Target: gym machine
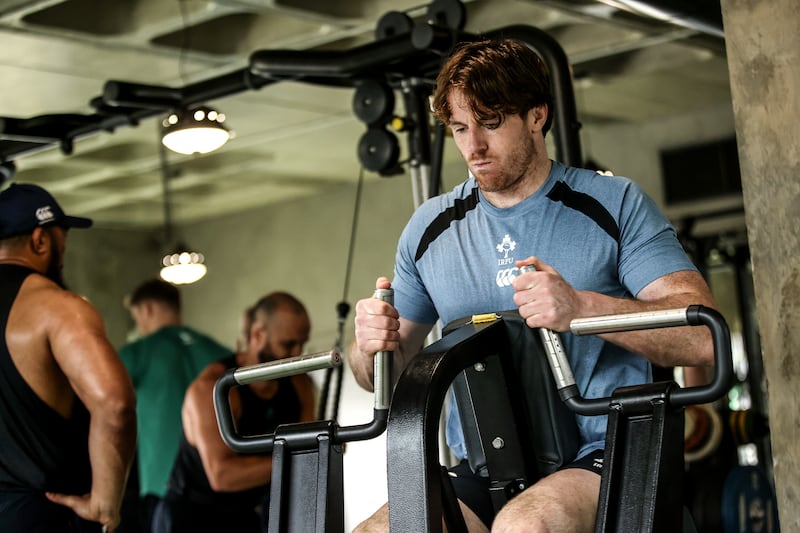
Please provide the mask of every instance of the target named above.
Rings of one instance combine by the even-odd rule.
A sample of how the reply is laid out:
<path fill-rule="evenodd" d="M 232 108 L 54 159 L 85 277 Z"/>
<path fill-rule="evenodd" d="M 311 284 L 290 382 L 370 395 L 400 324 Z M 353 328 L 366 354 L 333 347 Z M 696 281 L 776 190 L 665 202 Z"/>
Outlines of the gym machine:
<path fill-rule="evenodd" d="M 386 410 L 376 410 L 372 423 L 357 427 L 339 428 L 333 421 L 323 421 L 282 425 L 275 429 L 274 433 L 265 435 L 241 435 L 237 432 L 228 401 L 231 388 L 307 372 L 338 367 L 342 364 L 341 355 L 337 350 L 229 370 L 219 379 L 214 388 L 214 404 L 219 429 L 224 442 L 237 453 L 273 453 L 268 526 L 270 532 L 343 532 L 344 517 L 343 513 L 342 442 L 349 440 L 365 440 L 379 435 L 385 428 Z"/>
<path fill-rule="evenodd" d="M 717 364 L 713 384 L 695 389 L 680 389 L 670 382 L 618 390 L 612 398 L 585 400 L 578 395 L 566 358 L 554 357 L 539 337 L 536 357 L 517 357 L 508 339 L 537 335 L 509 329 L 514 321 L 509 316 L 484 323 L 469 321 L 423 351 L 400 378 L 389 410 L 390 382 L 386 366 L 377 370 L 374 420 L 361 426 L 341 427 L 331 420 L 281 426 L 272 435 L 238 436 L 227 406 L 227 394 L 231 387 L 342 365 L 337 351 L 232 370 L 215 387 L 215 406 L 223 440 L 239 453 L 273 453 L 273 466 L 269 526 L 271 532 L 343 531 L 342 446 L 347 441 L 372 439 L 388 427 L 390 523 L 393 531 L 440 531 L 443 515 L 451 532 L 465 529 L 438 458 L 437 425 L 448 387 L 453 384 L 467 431 L 472 468 L 490 477 L 492 500 L 498 508 L 520 491 L 573 458 L 578 445 L 573 410 L 583 415 L 610 415 L 597 531 L 682 531 L 682 503 L 661 489 L 683 474 L 683 407 L 691 403 L 706 403 L 726 393 L 731 371 L 729 338 L 715 333 Z M 409 116 L 409 161 L 416 204 L 435 193 L 439 132 L 434 130 L 434 150 L 428 150 L 430 134 L 424 100 L 424 77 L 435 74 L 442 56 L 459 42 L 477 37 L 463 32 L 463 5 L 459 2 L 436 1 L 431 4 L 428 23 L 415 24 L 399 12 L 388 13 L 379 23 L 375 42 L 343 52 L 259 51 L 252 55 L 248 75 L 265 85 L 284 79 L 334 85 L 355 85 L 354 112 L 369 127 L 359 143 L 359 158 L 367 169 L 389 176 L 397 165 L 398 151 L 394 138 L 384 129 L 394 103 L 391 85 L 400 82 Z M 551 73 L 556 98 L 554 132 L 557 158 L 570 165 L 581 165 L 577 120 L 567 58 L 558 44 L 547 34 L 535 28 L 521 25 L 500 28 L 485 35 L 520 38 L 540 54 Z M 692 308 L 653 317 L 610 317 L 614 327 L 644 328 L 700 325 L 727 330 L 710 309 Z M 524 371 L 545 391 L 542 404 L 532 404 L 515 377 L 523 360 L 533 361 Z M 604 330 L 582 330 L 579 323 L 575 334 L 600 333 Z M 530 427 L 546 427 L 547 431 L 531 432 Z M 496 379 L 505 379 L 507 387 L 498 387 Z M 634 446 L 645 438 L 652 446 Z M 492 392 L 508 389 L 507 397 Z M 513 413 L 507 420 L 497 413 Z M 318 495 L 312 503 L 307 494 Z"/>
<path fill-rule="evenodd" d="M 342 363 L 341 354 L 335 349 L 328 352 L 300 356 L 229 370 L 216 382 L 214 389 L 214 406 L 219 429 L 224 442 L 237 453 L 272 453 L 272 471 L 268 528 L 271 533 L 336 533 L 344 531 L 343 468 L 343 443 L 351 441 L 368 440 L 381 434 L 386 428 L 391 390 L 391 376 L 392 358 L 390 352 L 379 352 L 374 359 L 374 408 L 372 421 L 361 425 L 341 427 L 332 420 L 279 425 L 272 434 L 256 435 L 241 435 L 237 432 L 229 404 L 229 392 L 234 387 L 324 369 L 339 367 Z M 374 296 L 392 304 L 393 293 L 390 289 L 376 291 Z"/>
<path fill-rule="evenodd" d="M 497 509 L 531 484 L 572 459 L 578 448 L 577 431 L 572 412 L 588 416 L 609 415 L 596 532 L 667 533 L 694 531 L 690 519 L 687 523 L 680 490 L 683 472 L 683 407 L 712 401 L 727 393 L 732 374 L 730 335 L 722 315 L 701 305 L 682 309 L 605 316 L 573 320 L 570 332 L 581 335 L 683 326 L 707 326 L 711 332 L 715 354 L 714 378 L 707 386 L 680 389 L 673 381 L 618 388 L 610 398 L 583 399 L 578 391 L 566 356 L 554 333 L 536 335 L 514 311 L 477 316 L 446 327 L 442 339 L 420 351 L 399 378 L 389 407 L 391 355 L 383 352 L 375 357 L 375 405 L 372 423 L 342 428 L 330 421 L 282 425 L 269 435 L 238 436 L 226 398 L 232 387 L 340 365 L 342 356 L 335 351 L 229 370 L 214 387 L 214 403 L 221 434 L 227 445 L 239 453 L 273 453 L 269 532 L 337 532 L 343 530 L 342 443 L 370 439 L 387 429 L 387 460 L 390 527 L 392 531 L 441 532 L 443 518 L 450 532 L 467 531 L 446 475 L 439 462 L 437 436 L 439 416 L 451 382 L 457 393 L 472 468 L 488 476 L 493 504 Z M 538 395 L 522 394 L 520 375 Z"/>
<path fill-rule="evenodd" d="M 618 388 L 610 398 L 583 399 L 578 391 L 568 361 L 555 333 L 539 336 L 528 329 L 527 335 L 539 341 L 526 340 L 525 354 L 515 354 L 509 340 L 516 346 L 527 328 L 514 327 L 501 313 L 489 318 L 472 317 L 416 356 L 397 380 L 387 427 L 389 510 L 392 531 L 442 532 L 442 518 L 451 532 L 466 530 L 439 465 L 437 442 L 438 417 L 449 385 L 463 372 L 468 380 L 484 374 L 497 358 L 503 361 L 547 359 L 556 389 L 540 389 L 541 382 L 527 386 L 545 406 L 533 409 L 520 400 L 501 405 L 491 394 L 457 399 L 469 450 L 479 452 L 477 462 L 470 456 L 472 469 L 486 473 L 496 509 L 521 490 L 575 456 L 569 417 L 555 411 L 544 419 L 544 432 L 536 432 L 555 395 L 574 412 L 586 416 L 609 415 L 596 532 L 693 532 L 691 521 L 685 522 L 681 490 L 683 471 L 683 436 L 684 406 L 712 402 L 726 393 L 732 378 L 730 334 L 721 314 L 699 305 L 681 309 L 607 316 L 573 320 L 570 332 L 581 335 L 683 326 L 707 326 L 712 334 L 715 353 L 714 378 L 707 386 L 680 389 L 673 381 Z M 492 378 L 491 386 L 476 390 L 497 390 L 503 388 Z M 513 371 L 529 375 L 527 369 L 516 367 Z M 545 440 L 536 433 L 550 434 L 551 442 Z M 529 436 L 519 420 L 528 421 Z M 474 431 L 488 422 L 490 430 Z M 526 441 L 535 445 L 530 448 L 523 447 Z M 513 413 L 503 422 L 503 413 Z M 521 454 L 523 449 L 531 449 L 533 453 Z"/>
<path fill-rule="evenodd" d="M 88 103 L 95 111 L 90 114 L 50 114 L 28 118 L 0 117 L 0 182 L 14 174 L 13 159 L 51 147 L 59 147 L 64 154 L 71 155 L 78 139 L 128 126 L 137 126 L 144 120 L 242 92 L 259 90 L 272 84 L 287 81 L 356 89 L 355 115 L 369 126 L 357 145 L 359 158 L 364 168 L 386 176 L 396 174 L 400 165 L 398 140 L 385 127 L 393 118 L 394 90 L 401 90 L 407 113 L 402 130 L 408 134 L 408 163 L 417 204 L 434 194 L 439 170 L 439 155 L 444 136 L 443 127 L 430 131 L 427 108 L 427 94 L 444 56 L 459 42 L 477 39 L 477 35 L 463 31 L 466 23 L 466 7 L 461 0 L 434 0 L 428 5 L 425 20 L 417 21 L 399 11 L 389 11 L 377 22 L 375 41 L 345 50 L 306 50 L 284 49 L 256 50 L 245 67 L 183 86 L 173 87 L 141 84 L 120 80 L 106 80 L 100 94 Z M 550 71 L 555 95 L 553 136 L 557 159 L 569 165 L 581 165 L 579 130 L 569 63 L 563 50 L 548 33 L 530 26 L 513 25 L 486 32 L 485 37 L 505 36 L 519 38 L 539 53 Z"/>

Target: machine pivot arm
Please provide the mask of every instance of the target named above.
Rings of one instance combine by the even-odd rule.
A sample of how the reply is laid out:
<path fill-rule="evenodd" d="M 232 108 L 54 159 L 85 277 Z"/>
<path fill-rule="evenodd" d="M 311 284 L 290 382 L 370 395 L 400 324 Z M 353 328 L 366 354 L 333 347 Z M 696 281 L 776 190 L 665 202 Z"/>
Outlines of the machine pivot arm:
<path fill-rule="evenodd" d="M 708 385 L 678 389 L 671 393 L 670 400 L 673 406 L 682 406 L 712 402 L 725 394 L 730 387 L 733 374 L 729 328 L 721 314 L 710 308 L 698 305 L 693 305 L 686 308 L 658 311 L 622 314 L 576 319 L 571 322 L 570 331 L 576 335 L 597 334 L 683 326 L 707 326 L 711 332 L 715 356 L 715 362 L 713 380 Z M 567 404 L 577 413 L 584 415 L 596 415 L 608 413 L 610 398 L 588 399 L 582 398 L 573 379 L 571 383 L 559 384 L 559 393 Z M 563 350 L 557 356 L 557 367 L 550 364 L 555 376 L 563 376 L 562 368 L 569 368 L 569 363 Z"/>

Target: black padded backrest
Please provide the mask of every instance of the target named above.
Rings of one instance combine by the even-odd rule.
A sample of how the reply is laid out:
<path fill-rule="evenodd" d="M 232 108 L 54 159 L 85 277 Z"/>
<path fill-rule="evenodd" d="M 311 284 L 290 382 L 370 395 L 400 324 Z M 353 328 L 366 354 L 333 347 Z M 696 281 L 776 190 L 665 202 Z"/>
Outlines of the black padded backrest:
<path fill-rule="evenodd" d="M 470 464 L 473 470 L 491 478 L 508 476 L 516 468 L 507 462 L 521 460 L 529 484 L 570 462 L 575 458 L 580 445 L 580 440 L 574 413 L 560 400 L 542 344 L 537 330 L 529 328 L 515 310 L 496 314 L 504 322 L 511 350 L 511 362 L 494 354 L 487 354 L 485 365 L 465 370 L 452 384 L 462 421 Z M 443 336 L 471 321 L 473 317 L 466 317 L 449 323 L 443 330 Z M 518 448 L 522 457 L 516 457 Z M 517 445 L 508 439 L 519 441 Z"/>

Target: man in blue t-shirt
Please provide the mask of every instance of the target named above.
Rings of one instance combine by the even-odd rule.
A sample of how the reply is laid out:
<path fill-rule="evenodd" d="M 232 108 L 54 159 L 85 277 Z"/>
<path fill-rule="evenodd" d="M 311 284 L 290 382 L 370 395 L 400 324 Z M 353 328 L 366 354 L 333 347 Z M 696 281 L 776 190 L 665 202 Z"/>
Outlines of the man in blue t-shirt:
<path fill-rule="evenodd" d="M 355 344 L 349 361 L 359 384 L 372 389 L 373 355 L 380 350 L 394 350 L 395 376 L 418 351 L 437 319 L 446 324 L 463 316 L 516 308 L 529 326 L 568 332 L 571 320 L 581 317 L 682 307 L 693 304 L 714 306 L 709 288 L 680 246 L 672 226 L 652 202 L 631 180 L 565 166 L 548 158 L 544 138 L 552 122 L 550 82 L 542 60 L 522 42 L 507 40 L 473 42 L 460 46 L 441 69 L 432 103 L 434 115 L 451 129 L 456 144 L 470 170 L 469 178 L 450 192 L 425 202 L 413 215 L 399 240 L 393 281 L 378 277 L 376 288 L 394 288 L 394 306 L 371 297 L 356 304 Z M 508 503 L 495 517 L 486 485 L 464 463 L 455 467 L 454 485 L 469 531 L 593 531 L 598 502 L 606 417 L 577 417 L 582 444 L 574 462 L 534 484 Z M 608 396 L 618 387 L 651 380 L 650 364 L 692 366 L 713 364 L 711 337 L 702 327 L 576 337 L 566 332 L 561 336 L 582 396 L 590 398 Z M 447 442 L 458 459 L 467 456 L 457 411 L 451 410 L 447 422 Z M 356 529 L 360 532 L 386 530 L 387 513 L 385 507 Z M 524 265 L 535 265 L 536 272 L 520 273 Z"/>

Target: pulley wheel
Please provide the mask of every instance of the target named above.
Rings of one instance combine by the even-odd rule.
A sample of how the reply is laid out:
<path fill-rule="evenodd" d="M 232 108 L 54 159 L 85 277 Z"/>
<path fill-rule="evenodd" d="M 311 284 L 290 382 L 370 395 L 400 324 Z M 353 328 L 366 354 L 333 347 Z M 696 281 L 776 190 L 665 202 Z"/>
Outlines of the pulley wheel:
<path fill-rule="evenodd" d="M 382 172 L 390 169 L 397 164 L 399 157 L 399 144 L 396 138 L 393 134 L 382 128 L 369 128 L 361 137 L 358 144 L 358 156 L 359 160 L 365 169 L 374 172 Z"/>
<path fill-rule="evenodd" d="M 385 123 L 391 119 L 394 109 L 394 93 L 387 83 L 372 79 L 365 79 L 357 82 L 352 104 L 353 110 L 358 119 L 371 126 Z"/>
<path fill-rule="evenodd" d="M 458 0 L 434 0 L 428 5 L 427 16 L 427 20 L 432 24 L 445 27 L 456 30 L 462 30 L 466 22 L 466 9 L 463 3 Z"/>
<path fill-rule="evenodd" d="M 411 32 L 414 25 L 413 20 L 407 14 L 397 11 L 389 11 L 379 19 L 375 32 L 376 39 L 379 40 Z"/>

